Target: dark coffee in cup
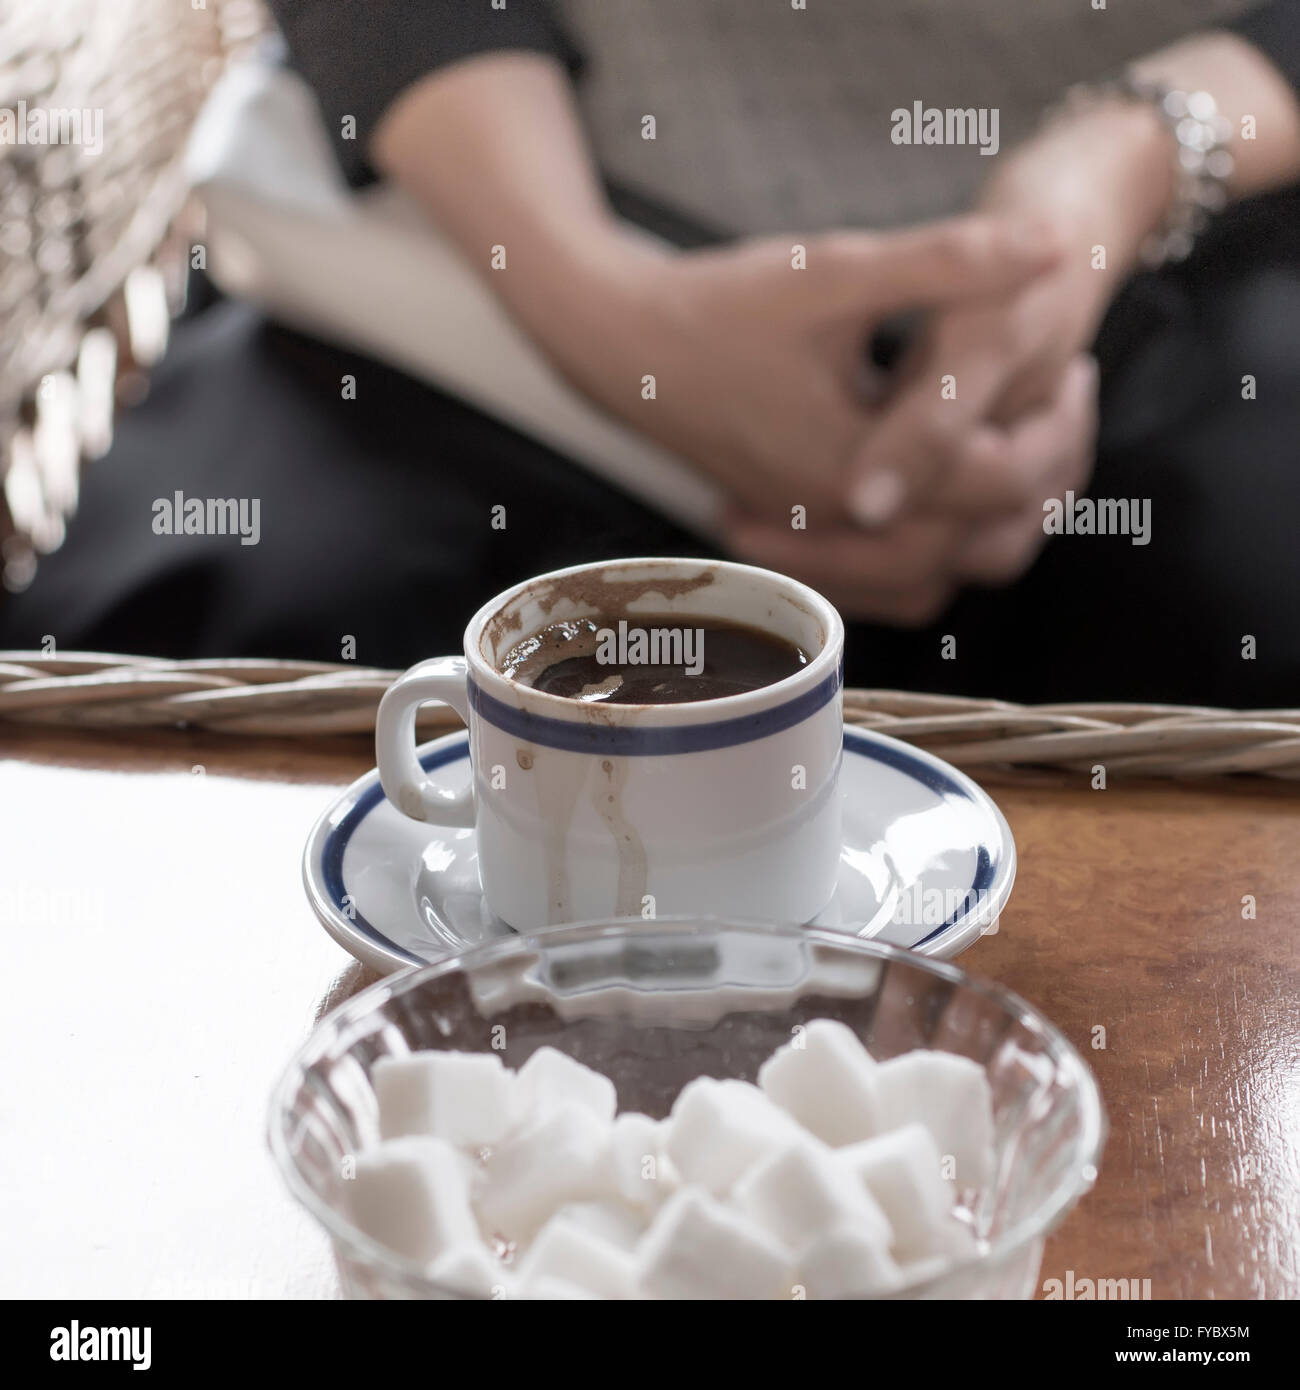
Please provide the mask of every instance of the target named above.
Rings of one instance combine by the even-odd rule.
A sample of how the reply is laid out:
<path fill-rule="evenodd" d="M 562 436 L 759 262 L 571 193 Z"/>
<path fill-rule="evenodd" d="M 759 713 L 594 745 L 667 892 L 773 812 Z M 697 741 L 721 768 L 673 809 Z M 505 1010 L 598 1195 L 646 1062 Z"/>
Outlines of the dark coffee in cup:
<path fill-rule="evenodd" d="M 639 615 L 630 618 L 599 616 L 555 622 L 515 645 L 499 664 L 503 675 L 541 692 L 580 701 L 620 704 L 671 704 L 724 698 L 768 686 L 795 674 L 810 658 L 801 648 L 774 635 L 746 625 L 679 614 Z"/>

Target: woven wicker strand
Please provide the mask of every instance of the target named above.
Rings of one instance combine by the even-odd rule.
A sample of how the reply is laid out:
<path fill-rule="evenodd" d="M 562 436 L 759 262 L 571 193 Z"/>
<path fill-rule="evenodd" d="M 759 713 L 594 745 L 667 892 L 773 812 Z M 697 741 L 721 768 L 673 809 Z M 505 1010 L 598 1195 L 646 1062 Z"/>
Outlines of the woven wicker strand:
<path fill-rule="evenodd" d="M 33 576 L 37 556 L 58 547 L 76 504 L 79 460 L 102 453 L 111 437 L 111 409 L 101 410 L 105 398 L 129 399 L 165 343 L 157 311 L 178 308 L 194 242 L 203 241 L 188 194 L 183 151 L 208 93 L 231 61 L 250 51 L 269 26 L 259 0 L 46 0 L 41 4 L 0 4 L 0 109 L 76 113 L 78 121 L 53 141 L 0 143 L 0 480 L 0 588 L 21 590 Z"/>
<path fill-rule="evenodd" d="M 1088 774 L 1099 763 L 1111 774 L 1180 777 L 1249 773 L 1292 779 L 1300 777 L 1300 710 L 1231 711 L 1210 708 L 1110 703 L 1027 707 L 999 701 L 882 690 L 845 691 L 845 719 L 849 724 L 876 729 L 929 750 L 957 765 L 973 769 L 1052 768 Z M 0 651 L 0 722 L 85 729 L 192 728 L 237 735 L 290 737 L 370 733 L 378 700 L 398 673 L 382 669 L 292 661 L 237 660 L 179 661 L 90 653 L 47 655 L 29 651 Z M 459 717 L 446 706 L 426 706 L 419 717 L 420 732 L 430 735 L 460 727 Z"/>

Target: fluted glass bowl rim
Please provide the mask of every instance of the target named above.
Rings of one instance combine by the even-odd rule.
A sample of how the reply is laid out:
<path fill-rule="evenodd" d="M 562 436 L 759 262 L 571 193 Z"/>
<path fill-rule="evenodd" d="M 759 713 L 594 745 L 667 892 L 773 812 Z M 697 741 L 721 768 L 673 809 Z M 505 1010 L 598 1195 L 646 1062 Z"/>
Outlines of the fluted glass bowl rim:
<path fill-rule="evenodd" d="M 472 970 L 515 956 L 575 943 L 677 932 L 702 935 L 730 932 L 796 938 L 911 967 L 989 999 L 1011 1019 L 1040 1037 L 1078 1106 L 1079 1127 L 1069 1171 L 1033 1211 L 968 1258 L 955 1261 L 938 1273 L 890 1292 L 890 1299 L 907 1299 L 982 1267 L 996 1267 L 1051 1231 L 1095 1183 L 1108 1128 L 1100 1090 L 1091 1069 L 1075 1047 L 1042 1011 L 1003 985 L 972 975 L 955 965 L 888 944 L 859 938 L 832 929 L 702 916 L 648 920 L 633 918 L 552 926 L 479 945 L 434 962 L 395 972 L 367 987 L 323 1016 L 291 1057 L 272 1090 L 267 1113 L 266 1141 L 290 1194 L 352 1258 L 375 1267 L 394 1280 L 441 1298 L 463 1300 L 467 1295 L 430 1279 L 425 1265 L 394 1252 L 366 1235 L 312 1187 L 294 1160 L 289 1139 L 289 1124 L 306 1070 L 323 1049 L 325 1040 L 361 1023 L 377 1006 L 443 975 Z"/>

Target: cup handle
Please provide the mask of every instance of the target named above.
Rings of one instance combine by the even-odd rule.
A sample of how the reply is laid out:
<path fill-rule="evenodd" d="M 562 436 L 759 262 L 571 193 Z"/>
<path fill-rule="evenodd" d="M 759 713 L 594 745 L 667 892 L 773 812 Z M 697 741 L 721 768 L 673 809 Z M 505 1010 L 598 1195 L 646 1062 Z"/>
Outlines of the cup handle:
<path fill-rule="evenodd" d="M 459 794 L 437 786 L 428 779 L 415 754 L 415 719 L 419 706 L 429 702 L 445 702 L 458 712 L 468 725 L 467 662 L 463 656 L 433 658 L 411 668 L 391 685 L 379 703 L 376 719 L 376 757 L 382 788 L 389 801 L 405 815 L 415 820 L 456 827 L 473 827 L 475 820 L 472 786 Z"/>

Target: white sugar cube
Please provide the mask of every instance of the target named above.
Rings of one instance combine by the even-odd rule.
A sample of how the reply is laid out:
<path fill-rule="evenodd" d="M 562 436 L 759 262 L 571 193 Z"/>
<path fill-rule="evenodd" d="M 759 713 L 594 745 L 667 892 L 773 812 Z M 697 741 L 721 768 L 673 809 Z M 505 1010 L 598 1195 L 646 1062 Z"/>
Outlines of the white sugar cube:
<path fill-rule="evenodd" d="M 604 1123 L 612 1122 L 617 1106 L 616 1088 L 608 1078 L 554 1048 L 543 1046 L 533 1053 L 517 1072 L 517 1084 L 520 1102 L 526 1111 L 536 1114 L 567 1104 L 582 1106 Z"/>
<path fill-rule="evenodd" d="M 535 1280 L 521 1285 L 519 1297 L 526 1300 L 549 1301 L 589 1300 L 599 1297 L 584 1288 L 567 1281 L 547 1276 Z"/>
<path fill-rule="evenodd" d="M 949 1233 L 956 1224 L 952 1216 L 956 1193 L 951 1183 L 943 1176 L 941 1155 L 928 1128 L 915 1123 L 837 1151 L 834 1157 L 846 1172 L 869 1189 L 890 1220 L 894 1232 L 893 1253 L 901 1262 L 914 1260 L 949 1249 Z"/>
<path fill-rule="evenodd" d="M 875 1080 L 879 1067 L 849 1027 L 831 1019 L 817 1019 L 805 1025 L 790 1043 L 777 1050 L 759 1071 L 759 1085 L 767 1095 L 822 1141 L 837 1146 L 856 1142 L 877 1133 L 881 1127 Z"/>
<path fill-rule="evenodd" d="M 835 1161 L 837 1152 L 807 1138 L 760 1160 L 737 1181 L 731 1194 L 734 1206 L 765 1229 L 786 1248 L 798 1253 L 829 1230 L 847 1226 L 856 1226 L 887 1251 L 892 1239 L 890 1222 L 868 1189 Z"/>
<path fill-rule="evenodd" d="M 635 1248 L 646 1227 L 646 1215 L 642 1210 L 634 1208 L 621 1201 L 613 1200 L 569 1203 L 559 1208 L 552 1220 L 567 1219 L 596 1237 L 620 1249 L 630 1252 Z"/>
<path fill-rule="evenodd" d="M 380 1057 L 372 1070 L 372 1082 L 378 1102 L 381 1137 L 387 1139 L 416 1134 L 431 1135 L 470 1149 L 496 1143 L 515 1122 L 514 1075 L 505 1069 L 499 1057 L 490 1053 L 424 1051 L 402 1056 Z"/>
<path fill-rule="evenodd" d="M 520 1266 L 520 1278 L 526 1288 L 541 1279 L 557 1279 L 576 1286 L 594 1296 L 606 1299 L 625 1299 L 633 1297 L 635 1292 L 635 1266 L 631 1254 L 600 1238 L 591 1231 L 568 1217 L 557 1215 L 547 1222 L 529 1249 Z"/>
<path fill-rule="evenodd" d="M 513 1283 L 511 1276 L 485 1245 L 476 1238 L 472 1243 L 457 1246 L 447 1250 L 436 1259 L 430 1270 L 430 1279 L 454 1291 L 468 1297 L 499 1299 L 510 1297 Z"/>
<path fill-rule="evenodd" d="M 700 1077 L 690 1083 L 679 1093 L 666 1126 L 665 1149 L 684 1181 L 701 1185 L 714 1195 L 723 1195 L 739 1175 L 768 1152 L 786 1146 L 802 1136 L 798 1125 L 754 1086 L 735 1080 L 718 1080 Z"/>
<path fill-rule="evenodd" d="M 353 1220 L 362 1231 L 399 1254 L 421 1262 L 430 1262 L 446 1249 L 480 1239 L 472 1211 L 462 1156 L 445 1141 L 423 1136 L 410 1136 L 388 1141 L 356 1157 L 354 1178 L 346 1184 L 347 1202 Z"/>
<path fill-rule="evenodd" d="M 649 1295 L 665 1299 L 772 1299 L 790 1297 L 792 1290 L 790 1255 L 765 1231 L 707 1196 L 699 1188 L 687 1187 L 678 1192 L 660 1208 L 637 1253 L 639 1286 Z"/>
<path fill-rule="evenodd" d="M 664 1126 L 645 1115 L 630 1111 L 615 1118 L 610 1137 L 610 1179 L 613 1190 L 622 1201 L 643 1208 L 657 1206 L 675 1190 L 679 1182 L 675 1167 L 664 1151 Z"/>
<path fill-rule="evenodd" d="M 901 1287 L 905 1276 L 888 1251 L 871 1232 L 855 1226 L 844 1229 L 826 1232 L 807 1250 L 800 1261 L 797 1279 L 803 1286 L 809 1299 L 841 1299 L 883 1294 Z"/>
<path fill-rule="evenodd" d="M 991 1092 L 983 1067 L 970 1059 L 940 1051 L 918 1049 L 881 1064 L 876 1070 L 876 1084 L 885 1128 L 895 1129 L 916 1121 L 928 1128 L 941 1154 L 952 1159 L 952 1176 L 958 1190 L 981 1188 L 992 1179 L 994 1131 Z"/>
<path fill-rule="evenodd" d="M 528 1240 L 558 1206 L 568 1202 L 596 1199 L 607 1195 L 607 1149 L 609 1128 L 582 1106 L 565 1105 L 539 1116 L 510 1135 L 493 1149 L 476 1195 L 478 1213 L 483 1232 L 520 1242 Z"/>

